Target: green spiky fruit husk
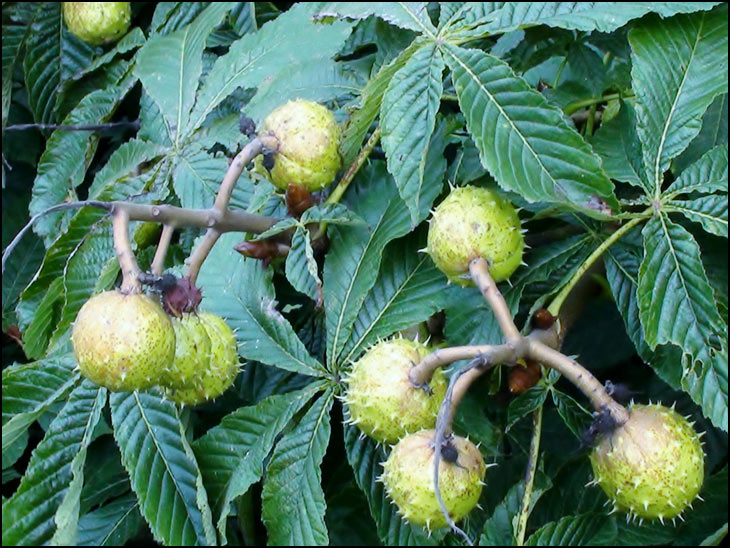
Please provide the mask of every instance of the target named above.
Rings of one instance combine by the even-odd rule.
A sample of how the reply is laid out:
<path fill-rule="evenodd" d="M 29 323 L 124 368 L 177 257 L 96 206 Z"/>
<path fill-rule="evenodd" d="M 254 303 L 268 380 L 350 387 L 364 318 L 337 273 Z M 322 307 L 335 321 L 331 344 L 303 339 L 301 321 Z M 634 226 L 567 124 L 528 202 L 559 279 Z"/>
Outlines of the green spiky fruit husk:
<path fill-rule="evenodd" d="M 175 334 L 171 321 L 159 304 L 147 296 L 139 294 L 125 295 L 117 291 L 107 291 L 89 299 L 82 307 L 73 326 L 72 341 L 78 365 L 83 375 L 92 381 L 113 391 L 127 391 L 150 388 L 159 382 L 161 372 L 172 364 L 175 351 Z"/>
<path fill-rule="evenodd" d="M 448 525 L 435 495 L 433 476 L 435 430 L 425 430 L 406 436 L 395 446 L 384 465 L 384 471 L 382 478 L 387 493 L 397 506 L 400 514 L 409 522 L 429 529 L 438 529 Z M 439 486 L 442 499 L 453 521 L 457 522 L 464 518 L 477 504 L 481 493 L 486 470 L 486 466 L 479 450 L 471 441 L 455 435 L 452 443 L 458 451 L 458 457 L 455 463 L 448 462 L 442 458 L 439 463 Z"/>
<path fill-rule="evenodd" d="M 196 405 L 215 398 L 221 395 L 233 384 L 238 373 L 238 355 L 236 339 L 231 329 L 223 319 L 211 313 L 199 313 L 198 318 L 210 341 L 210 348 L 207 354 L 199 354 L 195 369 L 196 373 L 193 378 L 182 385 L 168 391 L 168 396 L 175 402 L 186 405 Z"/>
<path fill-rule="evenodd" d="M 131 21 L 131 13 L 130 2 L 63 2 L 63 14 L 68 30 L 83 41 L 93 45 L 101 45 L 116 41 L 127 32 Z"/>
<path fill-rule="evenodd" d="M 524 244 L 519 217 L 511 203 L 494 192 L 486 188 L 467 186 L 453 189 L 435 210 L 429 225 L 427 251 L 438 268 L 452 281 L 460 285 L 470 285 L 471 281 L 468 277 L 470 262 L 476 258 L 484 258 L 490 264 L 489 273 L 496 282 L 506 280 L 521 264 Z"/>
<path fill-rule="evenodd" d="M 704 477 L 704 454 L 699 437 L 688 420 L 672 409 L 657 404 L 649 405 L 635 405 L 630 408 L 627 422 L 599 441 L 590 456 L 594 474 L 594 482 L 601 486 L 616 508 L 641 519 L 660 519 L 676 517 L 684 511 L 698 494 L 702 486 Z"/>
<path fill-rule="evenodd" d="M 332 113 L 325 107 L 315 102 L 298 99 L 287 103 L 274 110 L 263 122 L 263 132 L 275 136 L 279 142 L 275 157 L 274 166 L 270 172 L 270 178 L 275 187 L 285 190 L 289 184 L 295 183 L 303 185 L 309 192 L 320 190 L 332 182 L 341 164 L 339 153 L 340 130 Z"/>
<path fill-rule="evenodd" d="M 190 386 L 204 369 L 211 353 L 211 341 L 204 323 L 196 314 L 184 314 L 179 318 L 173 318 L 172 322 L 176 338 L 175 357 L 170 368 L 163 371 L 161 383 L 168 388 L 182 389 Z"/>
<path fill-rule="evenodd" d="M 380 442 L 393 444 L 409 433 L 434 427 L 439 408 L 445 395 L 447 383 L 440 368 L 435 372 L 427 390 L 412 385 L 408 376 L 411 368 L 418 364 L 429 352 L 429 348 L 420 342 L 403 339 L 393 339 L 378 343 L 362 356 L 354 365 L 347 379 L 347 393 L 345 397 L 352 423 L 356 424 L 365 434 Z"/>

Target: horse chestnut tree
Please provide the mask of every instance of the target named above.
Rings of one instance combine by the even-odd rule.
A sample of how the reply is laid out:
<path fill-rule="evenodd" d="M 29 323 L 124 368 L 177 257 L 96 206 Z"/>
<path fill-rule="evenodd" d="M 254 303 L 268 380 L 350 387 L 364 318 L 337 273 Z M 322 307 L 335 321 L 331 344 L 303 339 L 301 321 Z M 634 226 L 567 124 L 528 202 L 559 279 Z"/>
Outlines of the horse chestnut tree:
<path fill-rule="evenodd" d="M 63 3 L 4 2 L 3 13 L 3 545 L 715 545 L 727 531 L 728 290 L 727 275 L 727 5 L 720 3 L 457 3 L 255 3 L 215 2 Z"/>

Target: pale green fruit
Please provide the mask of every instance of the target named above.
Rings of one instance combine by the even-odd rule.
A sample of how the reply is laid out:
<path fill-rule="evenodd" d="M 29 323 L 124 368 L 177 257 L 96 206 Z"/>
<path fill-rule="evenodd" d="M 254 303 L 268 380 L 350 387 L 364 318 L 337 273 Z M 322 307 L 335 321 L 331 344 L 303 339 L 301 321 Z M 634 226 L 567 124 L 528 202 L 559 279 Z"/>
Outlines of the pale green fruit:
<path fill-rule="evenodd" d="M 173 318 L 172 322 L 176 337 L 175 357 L 171 367 L 163 372 L 161 384 L 171 388 L 185 388 L 191 385 L 195 380 L 206 368 L 205 364 L 210 360 L 211 350 L 211 341 L 203 321 L 195 314 L 185 314 L 180 318 Z"/>
<path fill-rule="evenodd" d="M 347 392 L 344 399 L 348 406 L 351 422 L 359 427 L 364 433 L 378 441 L 393 444 L 409 433 L 434 427 L 439 408 L 445 395 L 447 384 L 441 369 L 436 370 L 427 390 L 412 385 L 408 376 L 410 370 L 429 354 L 429 348 L 420 342 L 403 339 L 393 339 L 378 343 L 362 356 L 354 365 L 347 379 Z"/>
<path fill-rule="evenodd" d="M 599 485 L 613 502 L 615 507 L 636 517 L 661 520 L 678 516 L 688 507 L 698 494 L 702 486 L 704 477 L 704 454 L 699 437 L 688 420 L 672 409 L 654 403 L 654 405 L 635 405 L 630 408 L 628 421 L 600 440 L 590 456 L 594 474 L 594 482 Z"/>
<path fill-rule="evenodd" d="M 72 341 L 75 355 L 82 374 L 93 382 L 114 391 L 127 391 L 149 388 L 158 383 L 163 370 L 171 366 L 175 352 L 175 333 L 170 319 L 157 302 L 142 294 L 125 295 L 117 291 L 108 291 L 91 298 L 82 307 L 73 326 Z"/>
<path fill-rule="evenodd" d="M 93 45 L 101 45 L 116 41 L 127 32 L 131 21 L 131 13 L 130 2 L 63 2 L 63 14 L 68 30 L 82 40 Z"/>
<path fill-rule="evenodd" d="M 285 190 L 289 184 L 295 183 L 303 185 L 310 192 L 320 190 L 332 182 L 341 164 L 339 153 L 340 130 L 331 112 L 325 107 L 315 102 L 298 99 L 287 103 L 274 110 L 263 122 L 263 132 L 275 136 L 278 140 L 278 149 L 275 156 L 274 166 L 270 172 L 271 181 L 276 187 Z"/>
<path fill-rule="evenodd" d="M 427 242 L 427 251 L 438 268 L 452 281 L 461 285 L 469 285 L 473 282 L 468 277 L 470 261 L 480 257 L 488 261 L 490 274 L 496 282 L 506 280 L 515 271 L 522 261 L 524 242 L 519 218 L 515 209 L 510 202 L 489 189 L 471 186 L 467 186 L 453 189 L 435 210 L 430 223 Z"/>
<path fill-rule="evenodd" d="M 435 430 L 425 430 L 406 436 L 395 446 L 384 465 L 382 478 L 387 494 L 397 505 L 399 513 L 409 522 L 430 529 L 438 529 L 448 525 L 435 496 L 433 475 Z M 455 435 L 451 442 L 458 451 L 458 459 L 452 463 L 447 461 L 442 457 L 439 462 L 439 486 L 442 499 L 450 516 L 454 522 L 460 521 L 477 505 L 482 489 L 486 470 L 486 466 L 479 450 L 471 441 Z"/>
<path fill-rule="evenodd" d="M 233 332 L 223 319 L 211 313 L 199 313 L 198 317 L 200 324 L 206 332 L 210 342 L 209 351 L 205 354 L 199 354 L 199 361 L 195 367 L 196 373 L 193 378 L 183 385 L 168 391 L 168 396 L 177 403 L 188 405 L 196 405 L 217 397 L 224 393 L 234 382 L 239 370 L 237 344 Z"/>

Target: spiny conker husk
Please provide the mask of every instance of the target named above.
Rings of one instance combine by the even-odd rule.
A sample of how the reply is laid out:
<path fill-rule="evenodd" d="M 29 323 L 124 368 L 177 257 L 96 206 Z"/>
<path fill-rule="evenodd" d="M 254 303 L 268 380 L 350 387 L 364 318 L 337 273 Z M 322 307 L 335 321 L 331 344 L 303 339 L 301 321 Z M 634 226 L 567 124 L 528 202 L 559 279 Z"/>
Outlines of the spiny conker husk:
<path fill-rule="evenodd" d="M 387 493 L 397 506 L 400 514 L 409 522 L 430 529 L 438 529 L 448 525 L 435 495 L 433 472 L 434 468 L 434 456 L 435 430 L 424 430 L 405 437 L 395 446 L 384 464 L 382 479 Z M 461 521 L 477 504 L 481 493 L 486 470 L 486 466 L 479 450 L 472 442 L 462 437 L 454 436 L 450 443 L 456 449 L 457 457 L 455 462 L 450 462 L 442 457 L 439 462 L 439 487 L 442 499 L 450 516 L 454 522 Z"/>
<path fill-rule="evenodd" d="M 468 285 L 472 283 L 468 275 L 470 262 L 476 258 L 482 257 L 489 263 L 489 273 L 496 282 L 506 280 L 515 271 L 522 261 L 524 242 L 519 218 L 517 212 L 510 202 L 489 189 L 475 186 L 466 186 L 453 189 L 450 193 L 436 208 L 431 219 L 428 233 L 427 250 L 437 267 L 452 281 L 460 285 Z"/>
<path fill-rule="evenodd" d="M 234 382 L 239 370 L 237 343 L 232 330 L 222 318 L 210 313 L 202 312 L 197 315 L 186 315 L 180 320 L 176 320 L 182 325 L 175 331 L 179 336 L 175 362 L 166 376 L 170 380 L 166 383 L 170 388 L 167 395 L 175 402 L 186 405 L 196 405 L 215 398 L 224 393 Z M 196 344 L 200 345 L 197 353 L 192 356 L 188 354 Z M 204 343 L 207 336 L 209 346 Z"/>
<path fill-rule="evenodd" d="M 702 486 L 704 477 L 704 454 L 700 438 L 693 428 L 691 423 L 673 409 L 657 404 L 647 405 L 635 405 L 630 408 L 628 421 L 600 439 L 590 456 L 594 474 L 594 482 L 601 486 L 616 508 L 639 518 L 657 519 L 672 518 L 681 514 L 697 496 Z"/>
<path fill-rule="evenodd" d="M 365 353 L 353 366 L 347 378 L 347 392 L 344 400 L 348 407 L 351 422 L 356 425 L 367 435 L 380 442 L 393 444 L 409 433 L 434 427 L 439 408 L 445 395 L 447 384 L 441 369 L 437 369 L 427 387 L 415 387 L 409 379 L 409 371 L 429 353 L 429 348 L 420 342 L 403 339 L 393 339 L 378 343 Z"/>
<path fill-rule="evenodd" d="M 127 391 L 150 388 L 159 382 L 162 370 L 172 364 L 175 351 L 175 334 L 171 321 L 157 302 L 142 294 L 123 294 L 117 291 L 107 291 L 89 299 L 82 307 L 73 326 L 72 341 L 78 365 L 83 375 L 92 381 L 113 391 Z"/>
<path fill-rule="evenodd" d="M 127 32 L 131 21 L 131 13 L 130 2 L 63 2 L 63 14 L 68 30 L 83 41 L 93 45 L 101 45 L 116 41 Z"/>
<path fill-rule="evenodd" d="M 286 190 L 289 184 L 300 184 L 309 192 L 320 190 L 332 182 L 341 164 L 339 153 L 340 130 L 332 113 L 325 107 L 315 102 L 298 99 L 289 102 L 275 109 L 263 122 L 262 132 L 276 137 L 278 143 L 273 166 L 269 171 L 272 183 L 281 190 Z"/>

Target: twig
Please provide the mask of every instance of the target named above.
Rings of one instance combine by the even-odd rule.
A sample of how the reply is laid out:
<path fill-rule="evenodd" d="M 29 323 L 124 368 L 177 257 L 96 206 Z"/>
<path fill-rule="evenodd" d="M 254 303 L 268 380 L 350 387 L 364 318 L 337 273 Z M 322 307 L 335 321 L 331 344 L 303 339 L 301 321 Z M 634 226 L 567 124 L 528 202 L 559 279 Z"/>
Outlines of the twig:
<path fill-rule="evenodd" d="M 379 125 L 373 132 L 369 139 L 360 151 L 355 159 L 332 192 L 326 200 L 324 204 L 338 203 L 341 199 L 354 177 L 367 159 L 381 137 L 381 128 Z"/>
<path fill-rule="evenodd" d="M 38 124 L 34 123 L 28 124 L 17 124 L 4 127 L 5 131 L 13 131 L 33 129 L 46 130 L 79 131 L 101 131 L 109 129 L 122 128 L 127 128 L 135 130 L 139 129 L 140 125 L 139 121 L 120 121 L 101 124 L 83 125 L 44 124 Z"/>
<path fill-rule="evenodd" d="M 113 220 L 113 234 L 114 246 L 118 261 L 120 265 L 123 277 L 120 291 L 125 294 L 135 294 L 141 292 L 141 283 L 139 279 L 141 272 L 132 249 L 129 237 L 129 215 L 124 209 L 112 210 Z"/>
<path fill-rule="evenodd" d="M 242 171 L 265 147 L 274 150 L 278 149 L 278 142 L 275 137 L 267 136 L 259 138 L 255 138 L 238 153 L 231 163 L 224 177 L 215 200 L 212 210 L 220 217 L 225 216 L 230 199 L 236 183 Z M 203 239 L 187 260 L 188 266 L 187 275 L 191 282 L 195 283 L 201 267 L 222 232 L 216 226 L 210 225 Z"/>
<path fill-rule="evenodd" d="M 498 324 L 508 343 L 518 344 L 522 337 L 513 320 L 511 312 L 496 284 L 488 272 L 489 268 L 487 261 L 483 258 L 476 258 L 470 262 L 469 267 L 470 274 L 473 280 L 490 306 L 497 320 Z"/>
<path fill-rule="evenodd" d="M 31 229 L 35 221 L 41 217 L 51 213 L 66 210 L 75 209 L 87 206 L 97 207 L 111 211 L 113 204 L 108 202 L 104 202 L 92 200 L 85 201 L 66 203 L 56 205 L 34 215 L 29 221 L 18 233 L 8 245 L 3 252 L 2 259 L 2 274 L 4 271 L 7 259 L 26 233 Z"/>
<path fill-rule="evenodd" d="M 593 264 L 606 250 L 634 227 L 651 215 L 651 211 L 647 211 L 641 216 L 633 219 L 622 226 L 608 237 L 581 265 L 565 286 L 561 290 L 548 307 L 548 311 L 557 316 L 563 303 L 575 285 Z"/>
<path fill-rule="evenodd" d="M 468 346 L 453 347 L 438 349 L 427 356 L 418 364 L 411 369 L 409 373 L 409 379 L 414 386 L 422 386 L 430 382 L 434 372 L 439 368 L 457 361 L 476 358 L 477 356 L 490 355 L 495 352 L 496 346 L 492 345 L 474 345 Z M 512 349 L 508 349 L 511 357 Z"/>
<path fill-rule="evenodd" d="M 164 269 L 164 263 L 174 230 L 174 228 L 170 225 L 164 224 L 162 230 L 159 242 L 150 269 L 153 274 L 157 276 L 161 275 Z"/>
<path fill-rule="evenodd" d="M 474 376 L 473 372 L 480 369 L 487 370 L 490 363 L 481 356 L 474 359 L 466 366 L 452 375 L 442 404 L 437 419 L 434 440 L 434 467 L 433 472 L 434 490 L 437 501 L 449 527 L 456 533 L 463 537 L 470 547 L 473 543 L 466 533 L 453 522 L 441 495 L 439 481 L 439 468 L 441 457 L 441 449 L 446 442 L 453 434 L 451 428 L 453 417 L 453 411 L 457 406 L 454 401 L 457 382 L 466 375 Z M 462 391 L 459 397 L 463 395 Z"/>
<path fill-rule="evenodd" d="M 541 404 L 533 414 L 533 429 L 527 467 L 525 475 L 525 486 L 520 511 L 518 515 L 517 531 L 515 537 L 517 546 L 523 546 L 526 532 L 527 522 L 530 512 L 530 505 L 537 468 L 541 438 L 541 433 L 543 413 L 543 407 Z"/>
<path fill-rule="evenodd" d="M 533 339 L 527 339 L 529 346 L 527 354 L 530 358 L 561 373 L 587 396 L 597 411 L 606 408 L 618 424 L 624 424 L 628 418 L 628 411 L 608 394 L 604 386 L 586 369 L 574 360 L 538 341 Z"/>

